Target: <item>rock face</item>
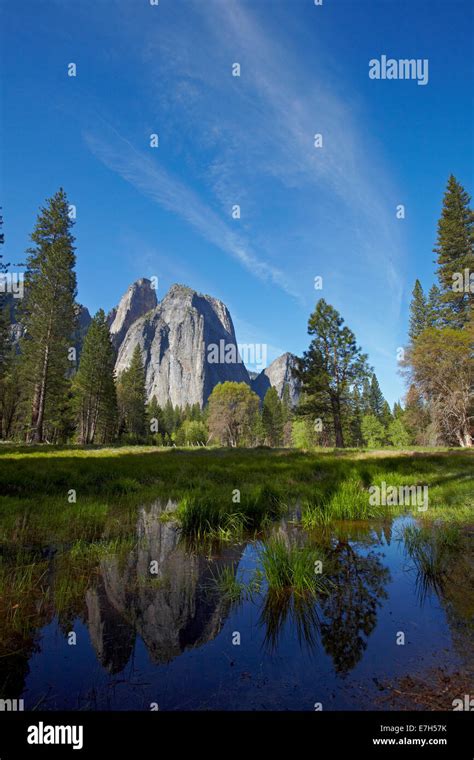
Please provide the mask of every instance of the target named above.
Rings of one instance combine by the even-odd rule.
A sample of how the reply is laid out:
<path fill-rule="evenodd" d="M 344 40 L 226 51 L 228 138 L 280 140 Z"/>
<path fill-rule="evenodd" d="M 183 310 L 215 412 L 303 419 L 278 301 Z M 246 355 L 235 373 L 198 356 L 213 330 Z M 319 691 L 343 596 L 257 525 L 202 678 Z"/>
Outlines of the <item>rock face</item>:
<path fill-rule="evenodd" d="M 129 366 L 135 347 L 139 345 L 143 354 L 146 377 L 146 388 L 148 400 L 156 396 L 159 404 L 164 405 L 169 399 L 173 405 L 183 406 L 198 403 L 203 406 L 215 385 L 224 381 L 244 382 L 250 385 L 250 379 L 244 364 L 240 360 L 233 326 L 229 311 L 221 301 L 181 285 L 173 285 L 163 300 L 151 311 L 133 322 L 119 344 L 117 361 L 115 369 L 117 376 Z M 118 323 L 118 310 L 111 328 Z"/>
<path fill-rule="evenodd" d="M 295 366 L 296 360 L 296 356 L 288 352 L 276 359 L 253 380 L 251 381 L 252 389 L 263 399 L 268 389 L 273 385 L 276 389 L 281 400 L 286 385 L 289 389 L 289 398 L 291 406 L 296 406 L 300 393 L 300 388 L 298 380 L 293 376 L 292 371 Z"/>
<path fill-rule="evenodd" d="M 150 279 L 142 278 L 132 284 L 121 299 L 119 305 L 109 313 L 108 319 L 112 341 L 117 350 L 123 341 L 130 326 L 138 319 L 148 312 L 156 308 L 157 304 L 156 290 L 153 288 Z"/>

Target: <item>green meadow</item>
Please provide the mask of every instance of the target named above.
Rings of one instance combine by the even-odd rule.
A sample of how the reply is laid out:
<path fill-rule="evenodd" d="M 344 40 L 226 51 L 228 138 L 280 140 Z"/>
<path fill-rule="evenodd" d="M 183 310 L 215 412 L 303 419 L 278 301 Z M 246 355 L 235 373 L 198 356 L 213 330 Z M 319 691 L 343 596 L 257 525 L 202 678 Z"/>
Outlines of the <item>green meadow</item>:
<path fill-rule="evenodd" d="M 298 507 L 303 527 L 310 528 L 337 520 L 365 520 L 410 510 L 419 518 L 468 522 L 474 519 L 474 451 L 426 449 L 406 451 L 314 450 L 305 452 L 285 449 L 156 449 L 151 447 L 107 448 L 3 447 L 0 453 L 0 534 L 2 542 L 33 545 L 78 540 L 113 540 L 128 535 L 135 521 L 136 507 L 160 499 L 173 505 L 172 511 L 165 510 L 163 519 L 177 519 L 185 536 L 231 539 L 245 531 L 257 529 L 293 507 Z M 384 483 L 388 486 L 428 486 L 429 506 L 425 513 L 412 506 L 371 505 L 368 488 Z"/>

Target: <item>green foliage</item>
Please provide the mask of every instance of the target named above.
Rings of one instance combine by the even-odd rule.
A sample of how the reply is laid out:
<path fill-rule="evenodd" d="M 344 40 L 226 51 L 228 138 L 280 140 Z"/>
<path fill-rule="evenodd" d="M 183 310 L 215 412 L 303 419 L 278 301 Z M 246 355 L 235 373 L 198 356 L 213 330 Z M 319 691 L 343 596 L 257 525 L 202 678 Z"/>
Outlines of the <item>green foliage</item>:
<path fill-rule="evenodd" d="M 114 439 L 117 425 L 117 400 L 114 374 L 115 354 L 111 341 L 106 317 L 103 310 L 99 310 L 92 320 L 84 341 L 78 371 L 73 382 L 74 403 L 77 415 L 78 435 L 79 442 L 85 444 L 91 444 L 98 440 L 102 443 L 106 443 Z"/>
<path fill-rule="evenodd" d="M 314 430 L 314 426 L 312 422 L 309 418 L 303 418 L 295 418 L 292 422 L 291 441 L 293 447 L 300 449 L 309 449 L 312 447 L 317 445 L 317 436 Z"/>
<path fill-rule="evenodd" d="M 344 417 L 351 405 L 351 390 L 353 386 L 361 383 L 368 371 L 366 360 L 356 343 L 355 336 L 347 326 L 343 326 L 344 321 L 337 311 L 321 298 L 308 322 L 308 334 L 314 336 L 309 348 L 299 362 L 296 374 L 301 382 L 305 400 L 301 405 L 301 414 L 315 418 L 331 420 L 336 446 L 344 447 L 343 428 Z"/>
<path fill-rule="evenodd" d="M 461 329 L 469 320 L 472 316 L 473 295 L 468 287 L 460 290 L 455 287 L 457 276 L 463 276 L 465 270 L 471 271 L 474 259 L 474 214 L 470 206 L 470 196 L 452 174 L 449 178 L 443 201 L 441 216 L 438 223 L 437 243 L 433 251 L 437 254 L 437 272 L 440 285 L 440 296 L 443 321 L 451 327 Z"/>
<path fill-rule="evenodd" d="M 274 387 L 270 387 L 266 393 L 263 403 L 262 416 L 262 421 L 266 443 L 273 447 L 282 446 L 284 417 L 282 403 L 279 398 L 277 391 Z"/>
<path fill-rule="evenodd" d="M 119 377 L 117 388 L 118 405 L 121 424 L 121 431 L 127 435 L 132 440 L 140 441 L 144 439 L 146 431 L 146 404 L 145 373 L 141 348 L 137 345 L 132 356 L 130 365 Z"/>
<path fill-rule="evenodd" d="M 404 425 L 402 419 L 399 417 L 390 422 L 388 429 L 388 438 L 392 445 L 398 448 L 404 448 L 410 446 L 412 439 L 410 434 Z"/>
<path fill-rule="evenodd" d="M 422 286 L 417 278 L 412 294 L 412 300 L 410 306 L 409 336 L 412 341 L 416 339 L 421 332 L 427 327 L 428 313 L 428 307 Z"/>
<path fill-rule="evenodd" d="M 208 431 L 204 422 L 190 419 L 185 419 L 174 436 L 174 440 L 176 444 L 181 446 L 198 445 L 205 445 L 208 438 Z"/>
<path fill-rule="evenodd" d="M 369 494 L 358 476 L 351 476 L 349 472 L 346 478 L 328 494 L 323 494 L 318 498 L 311 499 L 305 502 L 302 518 L 303 526 L 307 528 L 328 524 L 335 520 L 364 520 L 380 516 L 382 511 L 379 507 L 370 505 Z"/>
<path fill-rule="evenodd" d="M 361 428 L 363 437 L 365 444 L 368 448 L 379 448 L 384 445 L 386 434 L 383 426 L 379 419 L 373 414 L 367 414 L 362 419 Z"/>
<path fill-rule="evenodd" d="M 76 286 L 74 240 L 71 231 L 73 223 L 68 214 L 69 209 L 65 192 L 61 188 L 41 210 L 31 239 L 35 246 L 28 250 L 27 267 L 25 279 L 25 293 L 21 310 L 21 318 L 26 332 L 21 345 L 22 381 L 30 411 L 31 419 L 27 435 L 30 441 L 42 442 L 45 437 L 53 438 L 57 421 L 57 411 L 68 391 L 66 376 L 71 366 L 68 351 L 72 345 L 72 338 L 75 327 L 75 304 Z"/>
<path fill-rule="evenodd" d="M 384 398 L 377 378 L 375 374 L 373 374 L 371 379 L 369 399 L 369 406 L 372 414 L 384 424 L 384 415 L 387 415 L 386 403 Z M 390 409 L 388 409 L 388 415 L 390 416 Z"/>
<path fill-rule="evenodd" d="M 427 307 L 427 312 L 426 327 L 442 327 L 441 312 L 441 295 L 440 290 L 437 285 L 433 285 L 429 292 Z"/>
<path fill-rule="evenodd" d="M 268 586 L 269 590 L 279 593 L 291 591 L 296 594 L 309 594 L 314 595 L 328 593 L 328 584 L 323 575 L 316 572 L 315 563 L 326 559 L 321 549 L 310 546 L 299 546 L 294 544 L 290 545 L 281 538 L 275 538 L 269 540 L 260 550 L 260 560 Z"/>
<path fill-rule="evenodd" d="M 226 382 L 215 386 L 209 398 L 208 407 L 208 426 L 211 437 L 216 441 L 226 446 L 233 446 L 252 445 L 256 440 L 256 422 L 258 417 L 260 402 L 259 397 L 244 383 Z"/>

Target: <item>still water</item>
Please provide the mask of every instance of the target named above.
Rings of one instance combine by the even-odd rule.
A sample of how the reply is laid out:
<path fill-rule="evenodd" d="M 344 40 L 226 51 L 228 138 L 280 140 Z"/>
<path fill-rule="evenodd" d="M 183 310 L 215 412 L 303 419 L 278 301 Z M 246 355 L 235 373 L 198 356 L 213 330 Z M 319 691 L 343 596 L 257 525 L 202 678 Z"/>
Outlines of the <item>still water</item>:
<path fill-rule="evenodd" d="M 157 503 L 138 509 L 135 536 L 128 547 L 99 559 L 71 603 L 37 603 L 25 633 L 13 635 L 9 654 L 0 659 L 1 696 L 24 699 L 25 709 L 148 710 L 314 710 L 317 704 L 324 710 L 394 709 L 389 698 L 400 679 L 419 676 L 428 687 L 435 673 L 461 674 L 469 680 L 474 672 L 474 534 L 467 526 L 461 527 L 461 542 L 447 557 L 435 555 L 436 572 L 432 578 L 405 544 L 404 530 L 414 519 L 405 517 L 370 523 L 346 523 L 325 530 L 324 540 L 330 555 L 331 593 L 315 598 L 290 593 L 275 594 L 268 587 L 260 565 L 262 546 L 276 536 L 289 546 L 321 541 L 321 535 L 303 532 L 292 514 L 260 535 L 234 545 L 212 546 L 200 551 L 185 544 L 173 519 L 162 521 L 163 504 Z M 217 581 L 225 574 L 245 584 L 255 577 L 261 578 L 257 591 L 234 601 Z M 46 581 L 52 586 L 61 570 L 59 552 L 45 548 L 47 563 Z M 451 693 L 442 709 L 451 710 Z M 155 562 L 155 573 L 150 577 L 150 562 Z"/>

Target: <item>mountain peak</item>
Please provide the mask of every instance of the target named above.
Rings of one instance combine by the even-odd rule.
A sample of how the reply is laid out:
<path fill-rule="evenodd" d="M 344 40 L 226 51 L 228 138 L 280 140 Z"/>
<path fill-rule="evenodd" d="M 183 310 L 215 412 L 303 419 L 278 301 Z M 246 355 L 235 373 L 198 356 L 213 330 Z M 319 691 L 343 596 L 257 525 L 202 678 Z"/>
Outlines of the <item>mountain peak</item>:
<path fill-rule="evenodd" d="M 110 312 L 108 318 L 112 340 L 116 348 L 120 346 L 128 330 L 133 323 L 143 315 L 157 306 L 157 302 L 156 291 L 148 278 L 140 278 L 129 286 L 126 292 L 122 297 L 117 307 Z"/>

